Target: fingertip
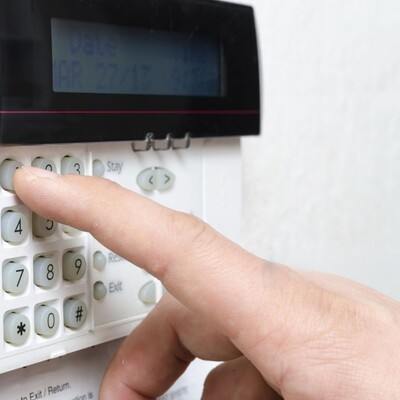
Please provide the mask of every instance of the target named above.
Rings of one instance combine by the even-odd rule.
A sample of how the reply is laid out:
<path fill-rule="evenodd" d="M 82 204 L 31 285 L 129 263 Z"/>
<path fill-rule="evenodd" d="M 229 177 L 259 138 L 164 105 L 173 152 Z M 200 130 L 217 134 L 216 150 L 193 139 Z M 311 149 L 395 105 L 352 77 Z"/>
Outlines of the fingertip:
<path fill-rule="evenodd" d="M 39 168 L 28 166 L 21 166 L 23 167 L 17 169 L 16 172 L 15 177 L 22 176 L 24 176 L 29 179 L 38 179 L 42 178 L 51 179 L 57 178 L 59 176 L 57 173 L 50 171 L 46 169 Z"/>
<path fill-rule="evenodd" d="M 39 168 L 22 166 L 15 171 L 13 178 L 14 187 L 16 194 L 20 197 L 31 190 L 33 182 L 39 182 L 44 179 L 49 180 L 53 180 L 60 176 L 53 172 Z"/>

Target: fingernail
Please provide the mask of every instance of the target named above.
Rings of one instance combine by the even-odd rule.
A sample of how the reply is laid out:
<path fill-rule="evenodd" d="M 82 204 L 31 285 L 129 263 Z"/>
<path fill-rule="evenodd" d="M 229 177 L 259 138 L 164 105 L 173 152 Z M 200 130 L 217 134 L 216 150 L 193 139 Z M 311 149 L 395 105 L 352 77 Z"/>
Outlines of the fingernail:
<path fill-rule="evenodd" d="M 26 175 L 26 176 L 29 180 L 29 178 L 34 179 L 44 179 L 42 178 L 49 179 L 54 179 L 58 177 L 59 175 L 53 172 L 44 169 L 32 167 L 28 167 L 24 166 L 19 169 Z"/>

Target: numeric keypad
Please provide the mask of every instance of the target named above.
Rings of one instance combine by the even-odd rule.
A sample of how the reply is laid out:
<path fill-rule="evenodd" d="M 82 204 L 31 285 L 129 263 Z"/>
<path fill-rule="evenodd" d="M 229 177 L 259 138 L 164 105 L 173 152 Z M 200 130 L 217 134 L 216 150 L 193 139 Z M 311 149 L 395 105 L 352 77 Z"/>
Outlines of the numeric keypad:
<path fill-rule="evenodd" d="M 26 148 L 13 148 L 11 154 L 7 154 L 9 149 L 0 149 L 0 319 L 0 358 L 12 356 L 15 351 L 38 349 L 45 348 L 47 342 L 51 344 L 82 331 L 87 324 L 89 310 L 88 308 L 89 284 L 87 276 L 87 235 L 81 232 L 34 213 L 25 206 L 15 194 L 13 182 L 15 171 L 25 165 L 58 173 L 84 175 L 87 169 L 87 158 L 85 150 L 80 150 L 76 154 L 62 146 L 46 147 L 34 147 L 38 154 L 29 154 Z"/>
<path fill-rule="evenodd" d="M 142 271 L 131 266 L 128 261 L 107 250 L 87 233 L 35 213 L 22 203 L 14 191 L 13 176 L 18 168 L 29 166 L 65 175 L 69 174 L 82 175 L 86 173 L 111 179 L 125 187 L 135 189 L 135 177 L 145 166 L 141 164 L 135 167 L 128 173 L 128 165 L 132 160 L 131 147 L 128 146 L 129 154 L 124 153 L 124 146 L 118 142 L 118 151 L 111 152 L 100 143 L 92 144 L 78 144 L 68 145 L 59 144 L 42 146 L 0 147 L 0 373 L 54 357 L 97 344 L 105 338 L 112 340 L 126 334 L 132 329 L 132 325 L 151 309 L 161 291 L 147 284 L 151 279 Z M 157 186 L 155 195 L 167 195 L 166 185 L 174 182 L 174 176 L 164 169 L 156 168 L 157 178 L 164 186 Z M 64 200 L 55 206 L 62 207 L 70 201 L 67 194 Z M 39 194 L 45 202 L 46 191 Z M 146 177 L 153 182 L 154 176 L 150 175 Z"/>

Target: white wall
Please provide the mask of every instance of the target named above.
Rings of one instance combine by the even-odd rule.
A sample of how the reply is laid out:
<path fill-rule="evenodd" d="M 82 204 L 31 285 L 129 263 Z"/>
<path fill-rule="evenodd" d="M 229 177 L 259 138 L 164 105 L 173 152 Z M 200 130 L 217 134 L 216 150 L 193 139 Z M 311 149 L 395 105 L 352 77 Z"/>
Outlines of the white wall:
<path fill-rule="evenodd" d="M 334 272 L 362 281 L 400 299 L 400 0 L 248 0 L 255 8 L 258 21 L 262 58 L 264 114 L 262 137 L 243 139 L 244 173 L 244 213 L 243 240 L 245 247 L 263 257 L 295 266 Z"/>

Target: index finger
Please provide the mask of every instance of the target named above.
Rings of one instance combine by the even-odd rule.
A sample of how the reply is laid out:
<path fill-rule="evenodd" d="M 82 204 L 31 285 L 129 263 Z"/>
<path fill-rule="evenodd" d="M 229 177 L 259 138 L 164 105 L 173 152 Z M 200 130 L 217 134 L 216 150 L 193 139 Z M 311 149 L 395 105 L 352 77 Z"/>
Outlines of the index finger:
<path fill-rule="evenodd" d="M 222 332 L 231 338 L 251 340 L 255 317 L 259 319 L 259 308 L 262 307 L 265 315 L 264 300 L 265 290 L 263 279 L 265 272 L 265 263 L 222 236 L 198 218 L 165 208 L 110 181 L 100 178 L 76 176 L 60 176 L 46 171 L 25 167 L 18 170 L 15 175 L 15 190 L 20 199 L 37 213 L 43 216 L 88 232 L 107 247 L 133 263 L 145 269 L 162 281 L 167 290 L 192 311 L 197 312 L 210 318 Z M 251 324 L 245 324 L 252 318 Z"/>

